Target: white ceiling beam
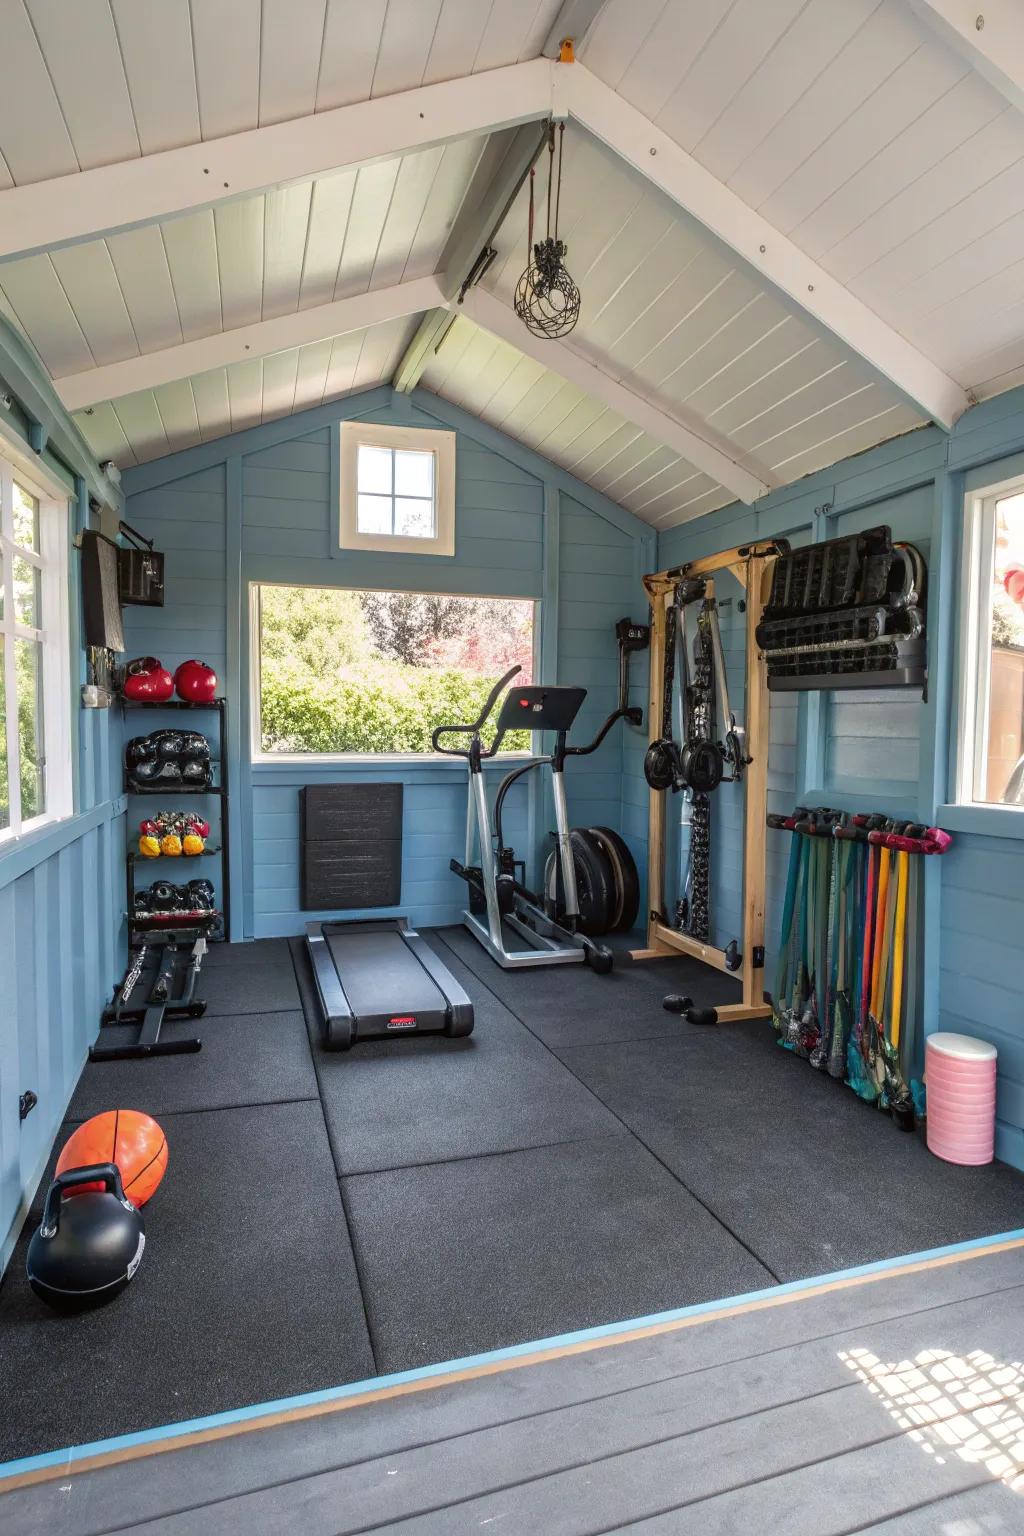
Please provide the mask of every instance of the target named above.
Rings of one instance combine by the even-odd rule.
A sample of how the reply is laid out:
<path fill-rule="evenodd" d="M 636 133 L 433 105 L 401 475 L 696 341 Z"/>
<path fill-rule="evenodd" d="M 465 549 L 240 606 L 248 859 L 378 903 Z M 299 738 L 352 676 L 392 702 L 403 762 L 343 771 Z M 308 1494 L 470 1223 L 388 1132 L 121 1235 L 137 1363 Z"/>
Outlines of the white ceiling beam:
<path fill-rule="evenodd" d="M 452 308 L 581 389 L 672 450 L 748 504 L 772 490 L 775 484 L 762 467 L 748 465 L 731 445 L 696 420 L 690 425 L 628 389 L 562 340 L 540 339 L 527 330 L 509 305 L 478 286 L 467 293 L 460 309 Z"/>
<path fill-rule="evenodd" d="M 770 283 L 890 382 L 932 419 L 948 430 L 970 403 L 965 389 L 764 219 L 649 120 L 579 63 L 558 68 L 558 98 L 573 118 L 676 203 Z"/>
<path fill-rule="evenodd" d="M 456 298 L 479 255 L 499 230 L 531 168 L 537 160 L 546 142 L 546 126 L 530 123 L 519 128 L 510 140 L 497 168 L 484 155 L 454 227 L 446 243 L 441 262 L 441 287 L 447 299 Z"/>
<path fill-rule="evenodd" d="M 552 63 L 541 58 L 134 159 L 0 191 L 0 261 L 73 244 L 279 186 L 365 165 L 447 142 L 549 117 L 552 103 Z"/>
<path fill-rule="evenodd" d="M 439 282 L 444 300 L 457 300 L 471 271 L 503 222 L 525 178 L 543 146 L 546 130 L 530 123 L 514 131 L 503 150 L 494 138 L 482 157 L 440 261 Z M 452 318 L 445 308 L 426 315 L 398 365 L 393 380 L 395 389 L 403 394 L 416 388 Z M 501 161 L 488 152 L 496 146 Z"/>
<path fill-rule="evenodd" d="M 453 315 L 445 308 L 436 308 L 426 314 L 398 364 L 392 381 L 394 389 L 399 393 L 409 393 L 416 388 L 422 375 L 436 351 L 448 328 L 453 322 Z"/>
<path fill-rule="evenodd" d="M 430 310 L 441 304 L 442 296 L 436 278 L 431 276 L 356 295 L 312 308 L 232 329 L 53 380 L 64 406 L 72 411 L 239 362 L 276 353 Z"/>
<path fill-rule="evenodd" d="M 956 51 L 1018 110 L 1024 110 L 1024 11 L 1019 0 L 910 0 L 911 9 L 948 45 Z"/>

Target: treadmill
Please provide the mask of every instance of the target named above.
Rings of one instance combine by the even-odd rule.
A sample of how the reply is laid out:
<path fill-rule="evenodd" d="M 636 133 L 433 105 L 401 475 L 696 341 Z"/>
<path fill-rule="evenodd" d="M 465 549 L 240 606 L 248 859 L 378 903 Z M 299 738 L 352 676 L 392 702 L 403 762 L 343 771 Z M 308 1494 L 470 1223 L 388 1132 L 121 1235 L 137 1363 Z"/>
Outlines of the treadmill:
<path fill-rule="evenodd" d="M 473 1006 L 468 996 L 438 956 L 404 918 L 383 920 L 313 921 L 306 924 L 307 943 L 324 1020 L 324 1044 L 328 1049 L 346 1050 L 359 1040 L 387 1038 L 409 1034 L 441 1033 L 455 1038 L 470 1035 L 474 1025 Z"/>

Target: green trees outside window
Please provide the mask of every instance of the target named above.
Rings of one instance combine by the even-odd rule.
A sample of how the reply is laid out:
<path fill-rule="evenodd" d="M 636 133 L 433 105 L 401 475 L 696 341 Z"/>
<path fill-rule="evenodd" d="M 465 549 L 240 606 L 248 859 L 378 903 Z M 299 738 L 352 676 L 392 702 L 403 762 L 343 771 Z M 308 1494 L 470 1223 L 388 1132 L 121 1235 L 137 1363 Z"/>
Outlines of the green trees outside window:
<path fill-rule="evenodd" d="M 263 585 L 259 592 L 260 742 L 263 753 L 426 753 L 432 751 L 431 733 L 439 723 L 474 719 L 494 682 L 513 665 L 522 665 L 522 680 L 530 680 L 534 641 L 534 604 L 531 600 Z M 512 732 L 504 739 L 502 751 L 529 751 L 530 732 Z"/>

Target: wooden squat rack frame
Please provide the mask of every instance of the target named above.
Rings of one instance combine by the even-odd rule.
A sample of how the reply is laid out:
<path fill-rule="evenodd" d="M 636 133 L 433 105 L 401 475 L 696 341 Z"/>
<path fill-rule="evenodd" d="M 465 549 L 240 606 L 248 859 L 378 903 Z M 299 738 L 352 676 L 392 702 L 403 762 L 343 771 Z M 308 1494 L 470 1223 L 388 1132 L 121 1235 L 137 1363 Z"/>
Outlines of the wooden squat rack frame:
<path fill-rule="evenodd" d="M 714 596 L 714 575 L 722 570 L 734 576 L 746 592 L 746 750 L 751 760 L 744 773 L 743 898 L 742 962 L 737 974 L 742 986 L 742 1002 L 720 1005 L 716 1010 L 720 1022 L 770 1017 L 771 1008 L 764 1000 L 767 768 L 769 730 L 767 670 L 754 634 L 768 595 L 777 546 L 770 543 L 740 546 L 642 578 L 652 606 L 648 716 L 651 742 L 661 736 L 667 610 L 672 606 L 675 586 L 684 577 L 706 577 L 708 596 Z M 666 799 L 670 791 L 651 790 L 649 796 L 647 948 L 631 952 L 635 960 L 661 958 L 676 953 L 684 953 L 730 975 L 725 952 L 669 927 L 665 917 Z"/>

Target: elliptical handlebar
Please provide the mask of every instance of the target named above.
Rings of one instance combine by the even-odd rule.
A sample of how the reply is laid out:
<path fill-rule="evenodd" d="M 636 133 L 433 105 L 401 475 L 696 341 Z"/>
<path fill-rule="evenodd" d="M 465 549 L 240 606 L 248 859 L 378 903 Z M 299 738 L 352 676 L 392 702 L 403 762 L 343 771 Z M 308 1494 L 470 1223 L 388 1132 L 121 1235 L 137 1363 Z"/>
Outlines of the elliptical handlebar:
<path fill-rule="evenodd" d="M 433 730 L 431 739 L 433 750 L 441 754 L 470 758 L 473 746 L 464 749 L 456 747 L 447 748 L 441 745 L 439 739 L 442 735 L 453 733 L 465 734 L 476 738 L 492 711 L 499 696 L 512 679 L 522 671 L 522 666 L 517 664 L 496 682 L 489 694 L 476 721 L 470 724 L 442 724 Z M 484 759 L 495 755 L 502 736 L 502 731 L 488 750 L 479 750 L 479 756 Z"/>

